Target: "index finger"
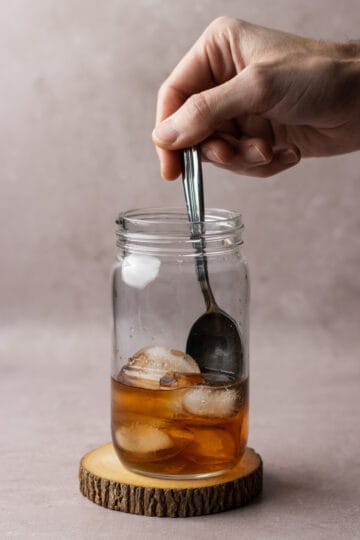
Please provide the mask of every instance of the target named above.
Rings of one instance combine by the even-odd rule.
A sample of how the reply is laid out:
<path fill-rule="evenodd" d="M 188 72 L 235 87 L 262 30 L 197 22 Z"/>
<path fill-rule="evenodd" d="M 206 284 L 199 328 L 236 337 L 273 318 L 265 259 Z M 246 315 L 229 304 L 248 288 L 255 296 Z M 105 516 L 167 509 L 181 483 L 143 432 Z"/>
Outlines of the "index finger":
<path fill-rule="evenodd" d="M 156 115 L 156 126 L 179 109 L 192 94 L 205 90 L 212 87 L 216 84 L 213 75 L 212 69 L 207 50 L 207 41 L 206 36 L 208 32 L 207 29 L 195 43 L 178 64 L 162 85 L 158 93 Z M 179 152 L 165 150 L 157 147 L 157 151 L 161 162 L 161 173 L 164 178 L 169 180 L 177 178 L 181 171 L 181 161 Z"/>

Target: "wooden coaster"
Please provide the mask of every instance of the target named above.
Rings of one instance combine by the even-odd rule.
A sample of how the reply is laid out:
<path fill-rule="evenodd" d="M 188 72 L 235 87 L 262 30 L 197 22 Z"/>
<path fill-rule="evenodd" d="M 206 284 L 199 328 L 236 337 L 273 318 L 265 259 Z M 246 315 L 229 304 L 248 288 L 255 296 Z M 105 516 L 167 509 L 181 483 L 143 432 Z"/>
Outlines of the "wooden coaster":
<path fill-rule="evenodd" d="M 120 463 L 111 442 L 95 449 L 88 453 L 81 459 L 79 474 L 81 493 L 93 502 L 110 509 L 139 515 L 163 517 L 189 517 L 215 513 L 243 506 L 260 494 L 262 489 L 262 459 L 253 449 L 248 448 L 238 465 L 224 474 L 216 477 L 192 480 L 179 480 L 151 478 L 130 472 Z"/>

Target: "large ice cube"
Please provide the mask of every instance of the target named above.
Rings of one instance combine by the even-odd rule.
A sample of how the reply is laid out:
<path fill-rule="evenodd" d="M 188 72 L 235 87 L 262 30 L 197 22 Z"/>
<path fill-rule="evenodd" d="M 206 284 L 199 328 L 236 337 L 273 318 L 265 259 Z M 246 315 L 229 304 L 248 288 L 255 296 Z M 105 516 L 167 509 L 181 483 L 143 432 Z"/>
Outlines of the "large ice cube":
<path fill-rule="evenodd" d="M 198 386 L 189 389 L 186 392 L 183 399 L 183 406 L 190 413 L 195 415 L 215 418 L 223 418 L 233 416 L 238 412 L 239 406 L 239 400 L 238 395 L 235 389 L 227 388 L 214 388 L 203 386 Z"/>
<path fill-rule="evenodd" d="M 115 433 L 115 439 L 120 448 L 124 451 L 137 455 L 143 459 L 147 459 L 151 460 L 168 458 L 178 453 L 186 446 L 192 442 L 193 434 L 187 430 L 183 429 L 179 429 L 166 424 L 153 425 L 142 423 L 134 423 L 132 424 L 124 425 L 118 428 Z"/>
<path fill-rule="evenodd" d="M 174 443 L 170 436 L 159 428 L 154 426 L 137 423 L 139 424 L 124 425 L 117 429 L 115 436 L 116 441 L 120 448 L 125 451 L 140 454 L 144 454 L 153 453 L 167 449 L 172 448 Z"/>
<path fill-rule="evenodd" d="M 122 266 L 122 279 L 128 286 L 140 289 L 144 289 L 148 284 L 155 280 L 159 272 L 161 262 L 157 257 L 146 255 L 129 254 L 125 257 Z"/>
<path fill-rule="evenodd" d="M 158 346 L 144 348 L 137 352 L 134 356 L 129 359 L 127 364 L 121 371 L 120 378 L 121 382 L 135 386 L 152 389 L 160 389 L 160 380 L 172 373 L 193 374 L 200 374 L 200 370 L 197 364 L 190 356 L 183 352 Z"/>
<path fill-rule="evenodd" d="M 197 364 L 192 357 L 181 351 L 166 348 L 162 346 L 153 346 L 151 347 L 146 347 L 137 352 L 134 356 L 129 359 L 128 365 L 132 367 L 157 370 L 165 372 L 192 373 L 200 373 L 200 370 Z"/>

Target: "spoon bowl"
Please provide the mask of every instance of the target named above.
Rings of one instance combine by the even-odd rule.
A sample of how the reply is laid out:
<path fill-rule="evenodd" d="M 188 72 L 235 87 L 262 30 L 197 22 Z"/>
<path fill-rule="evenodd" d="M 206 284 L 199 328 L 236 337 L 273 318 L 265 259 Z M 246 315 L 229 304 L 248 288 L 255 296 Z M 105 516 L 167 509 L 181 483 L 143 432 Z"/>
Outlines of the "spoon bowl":
<path fill-rule="evenodd" d="M 234 320 L 222 310 L 219 309 L 212 312 L 208 311 L 198 318 L 191 328 L 187 341 L 186 348 L 186 352 L 196 360 L 202 373 L 212 376 L 218 381 L 220 378 L 224 382 L 228 382 L 235 378 L 237 379 L 241 374 L 243 359 L 243 350 L 241 341 L 237 326 Z"/>

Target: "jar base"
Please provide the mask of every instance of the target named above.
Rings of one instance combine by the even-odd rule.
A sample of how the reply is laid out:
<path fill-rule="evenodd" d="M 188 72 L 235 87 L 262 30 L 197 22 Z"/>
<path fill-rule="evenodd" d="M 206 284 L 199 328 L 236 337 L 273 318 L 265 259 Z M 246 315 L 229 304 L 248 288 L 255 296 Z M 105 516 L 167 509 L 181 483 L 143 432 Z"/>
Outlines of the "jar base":
<path fill-rule="evenodd" d="M 141 470 L 136 469 L 128 466 L 126 467 L 130 472 L 151 478 L 154 478 L 170 480 L 186 480 L 211 478 L 225 474 L 231 470 L 230 468 L 220 470 L 216 471 L 212 471 L 204 473 L 184 474 L 174 474 L 158 473 L 148 472 Z"/>

